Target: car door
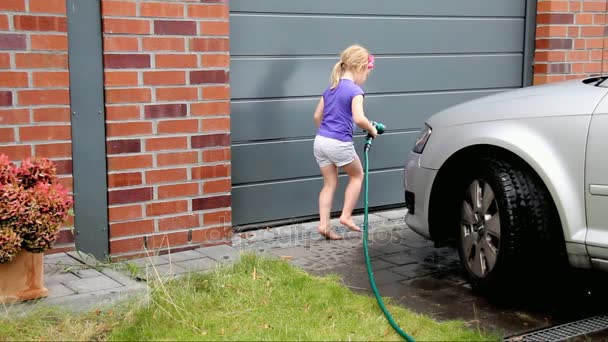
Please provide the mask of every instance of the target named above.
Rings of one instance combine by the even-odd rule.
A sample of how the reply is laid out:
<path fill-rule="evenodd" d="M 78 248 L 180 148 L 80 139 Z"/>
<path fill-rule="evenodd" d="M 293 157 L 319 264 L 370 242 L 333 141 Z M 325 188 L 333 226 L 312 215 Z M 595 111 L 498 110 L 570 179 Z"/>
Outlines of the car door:
<path fill-rule="evenodd" d="M 599 104 L 591 119 L 587 145 L 585 176 L 586 212 L 588 229 L 586 239 L 587 249 L 591 257 L 603 259 L 608 259 L 608 147 L 608 95 Z M 608 263 L 601 263 L 601 266 L 608 267 Z"/>

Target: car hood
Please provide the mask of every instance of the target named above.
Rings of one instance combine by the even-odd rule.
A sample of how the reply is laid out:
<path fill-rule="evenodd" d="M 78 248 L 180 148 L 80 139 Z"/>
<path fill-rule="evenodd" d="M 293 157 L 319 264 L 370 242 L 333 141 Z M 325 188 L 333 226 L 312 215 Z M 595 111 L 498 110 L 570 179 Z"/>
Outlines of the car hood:
<path fill-rule="evenodd" d="M 537 86 L 527 87 L 495 94 L 466 102 L 446 109 L 432 116 L 426 122 L 432 127 L 441 127 L 458 125 L 477 122 L 515 119 L 537 117 L 575 115 L 587 115 L 592 114 L 595 108 L 608 91 L 608 88 L 594 86 L 583 82 L 583 80 L 576 80 Z"/>

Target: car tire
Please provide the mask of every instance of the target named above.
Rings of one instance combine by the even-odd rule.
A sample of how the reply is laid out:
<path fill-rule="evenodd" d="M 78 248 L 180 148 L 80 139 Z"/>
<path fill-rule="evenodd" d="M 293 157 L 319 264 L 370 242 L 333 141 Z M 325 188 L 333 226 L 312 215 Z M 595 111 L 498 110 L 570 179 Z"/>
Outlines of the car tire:
<path fill-rule="evenodd" d="M 494 293 L 500 289 L 511 288 L 516 283 L 528 283 L 534 277 L 557 266 L 563 258 L 563 236 L 555 208 L 548 191 L 538 176 L 526 165 L 520 162 L 503 160 L 496 158 L 484 158 L 476 162 L 472 162 L 468 174 L 461 178 L 458 202 L 452 203 L 460 203 L 457 243 L 461 262 L 469 277 L 472 286 L 475 290 L 487 293 Z"/>

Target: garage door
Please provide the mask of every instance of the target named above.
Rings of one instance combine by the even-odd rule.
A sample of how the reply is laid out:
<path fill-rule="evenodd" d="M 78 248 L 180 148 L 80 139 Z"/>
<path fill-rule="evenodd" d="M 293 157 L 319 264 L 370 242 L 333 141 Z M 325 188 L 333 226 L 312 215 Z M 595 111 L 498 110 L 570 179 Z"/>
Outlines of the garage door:
<path fill-rule="evenodd" d="M 262 224 L 271 221 L 299 218 L 318 214 L 318 195 L 322 182 L 312 151 L 315 130 L 312 113 L 320 95 L 328 84 L 330 72 L 341 50 L 352 43 L 362 44 L 377 56 L 376 68 L 363 88 L 366 92 L 365 108 L 367 117 L 386 124 L 389 130 L 375 142 L 370 156 L 370 206 L 385 206 L 403 203 L 402 176 L 404 161 L 423 122 L 433 113 L 454 104 L 496 92 L 527 85 L 530 39 L 527 28 L 533 27 L 532 20 L 526 20 L 526 13 L 534 13 L 534 1 L 517 0 L 257 0 L 231 0 L 231 58 L 233 223 L 237 225 Z M 346 178 L 342 175 L 333 210 L 341 209 Z M 363 136 L 355 137 L 357 151 L 362 154 Z"/>

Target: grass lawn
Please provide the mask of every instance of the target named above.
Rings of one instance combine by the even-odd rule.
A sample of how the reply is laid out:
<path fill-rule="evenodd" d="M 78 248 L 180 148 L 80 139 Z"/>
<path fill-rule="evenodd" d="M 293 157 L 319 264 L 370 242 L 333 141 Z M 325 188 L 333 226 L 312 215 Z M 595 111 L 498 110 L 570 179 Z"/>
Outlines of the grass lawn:
<path fill-rule="evenodd" d="M 49 308 L 41 308 L 27 317 L 0 317 L 0 340 L 229 340 L 401 340 L 400 336 L 393 331 L 378 307 L 374 298 L 354 293 L 342 285 L 337 277 L 313 277 L 281 260 L 270 259 L 244 254 L 236 265 L 219 268 L 209 274 L 195 274 L 166 282 L 152 282 L 149 295 L 109 309 L 80 314 L 62 312 Z M 500 335 L 468 329 L 461 321 L 439 322 L 396 306 L 388 305 L 398 325 L 417 340 L 498 340 Z"/>

